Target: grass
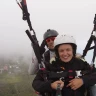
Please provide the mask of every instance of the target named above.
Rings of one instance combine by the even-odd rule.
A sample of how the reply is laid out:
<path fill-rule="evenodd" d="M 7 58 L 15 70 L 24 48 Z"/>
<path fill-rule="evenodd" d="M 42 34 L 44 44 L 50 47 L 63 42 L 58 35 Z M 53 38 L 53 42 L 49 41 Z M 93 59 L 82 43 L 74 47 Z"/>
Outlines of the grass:
<path fill-rule="evenodd" d="M 18 75 L 19 76 L 16 76 L 12 74 L 13 75 L 7 74 L 3 76 L 2 77 L 0 80 L 0 82 L 7 84 L 18 83 L 16 82 L 21 82 L 22 78 Z"/>
<path fill-rule="evenodd" d="M 33 89 L 32 88 L 31 84 L 34 77 L 27 74 L 17 74 L 19 75 L 13 74 L 3 74 L 1 75 L 0 73 L 0 86 L 1 84 L 0 89 L 0 96 L 36 96 L 36 94 L 35 94 Z"/>

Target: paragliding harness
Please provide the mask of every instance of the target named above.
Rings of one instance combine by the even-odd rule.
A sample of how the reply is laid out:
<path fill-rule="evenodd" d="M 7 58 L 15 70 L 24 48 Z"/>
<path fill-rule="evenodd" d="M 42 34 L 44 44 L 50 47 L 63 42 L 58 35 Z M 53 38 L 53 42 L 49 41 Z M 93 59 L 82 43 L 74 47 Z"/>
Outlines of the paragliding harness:
<path fill-rule="evenodd" d="M 94 21 L 93 22 L 94 26 L 90 37 L 88 41 L 84 50 L 83 49 L 83 53 L 82 57 L 83 59 L 86 55 L 88 51 L 93 49 L 93 55 L 91 63 L 91 67 L 92 69 L 96 67 L 95 62 L 96 64 L 96 15 L 95 13 Z M 87 92 L 88 90 L 88 94 L 93 95 L 91 96 L 95 96 L 96 94 L 94 95 L 95 91 L 94 92 L 91 90 L 95 90 L 96 88 L 96 86 L 94 84 L 93 87 L 95 89 L 92 89 L 88 88 Z M 92 42 L 94 42 L 94 46 L 91 47 Z"/>
<path fill-rule="evenodd" d="M 39 51 L 41 50 L 36 36 L 34 29 L 33 30 L 32 25 L 30 19 L 30 14 L 28 12 L 26 1 L 27 0 L 21 0 L 20 3 L 16 0 L 17 3 L 21 9 L 23 13 L 23 20 L 26 20 L 30 29 L 30 30 L 31 31 L 27 30 L 25 31 L 27 35 L 31 41 L 33 49 L 37 58 L 39 66 L 39 70 L 42 70 L 40 71 L 44 73 L 43 76 L 44 80 L 47 81 L 47 75 L 49 75 L 49 78 L 52 79 L 56 78 L 57 79 L 61 79 L 67 77 L 71 78 L 76 77 L 82 76 L 82 73 L 83 75 L 87 72 L 83 73 L 81 71 L 76 71 L 78 72 L 71 70 L 70 70 L 67 72 L 62 72 L 58 73 L 54 72 L 47 72 L 45 66 L 43 62 L 42 55 L 44 53 Z M 56 96 L 61 96 L 61 91 L 60 86 L 58 83 L 57 89 Z M 44 47 L 45 46 L 44 43 L 43 41 L 41 45 Z M 50 95 L 46 93 L 46 96 L 50 96 Z M 33 32 L 32 36 L 30 32 L 30 31 Z M 44 94 L 43 96 L 45 96 Z"/>
<path fill-rule="evenodd" d="M 38 61 L 39 66 L 39 70 L 44 71 L 45 71 L 45 66 L 42 60 L 42 54 L 44 53 L 40 53 L 40 47 L 37 39 L 36 34 L 33 28 L 32 29 L 32 25 L 30 19 L 30 14 L 28 12 L 26 0 L 22 0 L 19 2 L 16 0 L 17 3 L 21 9 L 23 14 L 23 18 L 22 18 L 25 22 L 26 20 L 30 29 L 30 30 L 31 31 L 27 30 L 25 31 L 27 35 L 31 41 L 33 49 L 35 53 L 36 57 Z M 45 73 L 43 76 L 44 80 L 47 80 L 46 75 Z M 44 42 L 40 45 L 44 46 Z M 33 32 L 32 36 L 30 32 L 30 31 Z"/>
<path fill-rule="evenodd" d="M 84 58 L 89 50 L 94 49 L 93 56 L 91 64 L 92 64 L 92 67 L 95 67 L 94 64 L 96 57 L 95 59 L 96 55 L 96 15 L 95 13 L 94 21 L 93 22 L 94 26 L 90 37 L 84 50 L 83 49 L 83 53 L 82 57 Z M 91 47 L 92 42 L 94 42 L 94 46 Z"/>
<path fill-rule="evenodd" d="M 69 70 L 67 71 L 63 71 L 55 73 L 57 72 L 49 72 L 48 77 L 49 75 L 49 79 L 58 79 L 71 78 L 78 78 L 82 76 L 90 73 L 89 71 L 83 71 L 79 70 L 77 71 L 73 70 Z"/>
<path fill-rule="evenodd" d="M 30 30 L 31 31 L 27 30 L 25 31 L 27 35 L 31 41 L 33 49 L 37 58 L 39 64 L 39 68 L 42 69 L 46 68 L 45 67 L 43 63 L 42 62 L 42 57 L 40 51 L 40 47 L 37 39 L 36 34 L 33 28 L 32 29 L 32 25 L 30 19 L 30 14 L 28 12 L 26 0 L 21 0 L 20 4 L 17 0 L 16 1 L 17 3 L 22 10 L 23 14 L 23 18 L 22 19 L 27 21 L 28 25 L 30 29 Z M 30 32 L 30 31 L 33 32 L 32 36 Z"/>

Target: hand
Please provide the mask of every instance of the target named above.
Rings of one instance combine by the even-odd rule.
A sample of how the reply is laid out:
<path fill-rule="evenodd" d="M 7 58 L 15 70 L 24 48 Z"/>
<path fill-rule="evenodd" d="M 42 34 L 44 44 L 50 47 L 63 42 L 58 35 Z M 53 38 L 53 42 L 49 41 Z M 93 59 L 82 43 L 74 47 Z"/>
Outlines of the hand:
<path fill-rule="evenodd" d="M 72 80 L 68 82 L 70 83 L 66 86 L 69 87 L 70 85 L 71 89 L 75 90 L 79 88 L 83 85 L 83 80 L 80 78 L 74 78 L 76 79 L 72 79 Z"/>
<path fill-rule="evenodd" d="M 51 83 L 51 88 L 56 90 L 57 89 L 57 85 L 60 84 L 60 86 L 61 90 L 64 86 L 64 82 L 60 80 L 58 81 L 54 81 L 56 82 Z"/>

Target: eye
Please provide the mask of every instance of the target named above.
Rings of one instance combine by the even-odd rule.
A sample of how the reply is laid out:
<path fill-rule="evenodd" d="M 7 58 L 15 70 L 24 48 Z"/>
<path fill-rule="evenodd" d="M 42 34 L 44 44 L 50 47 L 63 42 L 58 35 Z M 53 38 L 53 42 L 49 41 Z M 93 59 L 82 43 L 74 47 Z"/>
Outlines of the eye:
<path fill-rule="evenodd" d="M 60 50 L 58 51 L 60 52 L 64 52 L 64 50 L 62 49 Z"/>
<path fill-rule="evenodd" d="M 65 50 L 67 51 L 71 51 L 73 50 L 69 48 L 67 49 Z"/>

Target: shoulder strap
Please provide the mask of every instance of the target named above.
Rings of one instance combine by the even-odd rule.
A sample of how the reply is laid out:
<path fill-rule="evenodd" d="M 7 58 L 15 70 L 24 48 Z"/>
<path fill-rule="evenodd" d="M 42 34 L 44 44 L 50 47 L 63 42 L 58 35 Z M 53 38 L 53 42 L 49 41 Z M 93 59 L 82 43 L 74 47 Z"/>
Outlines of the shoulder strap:
<path fill-rule="evenodd" d="M 49 62 L 50 60 L 50 51 L 49 50 L 45 52 L 44 55 L 44 62 Z"/>

